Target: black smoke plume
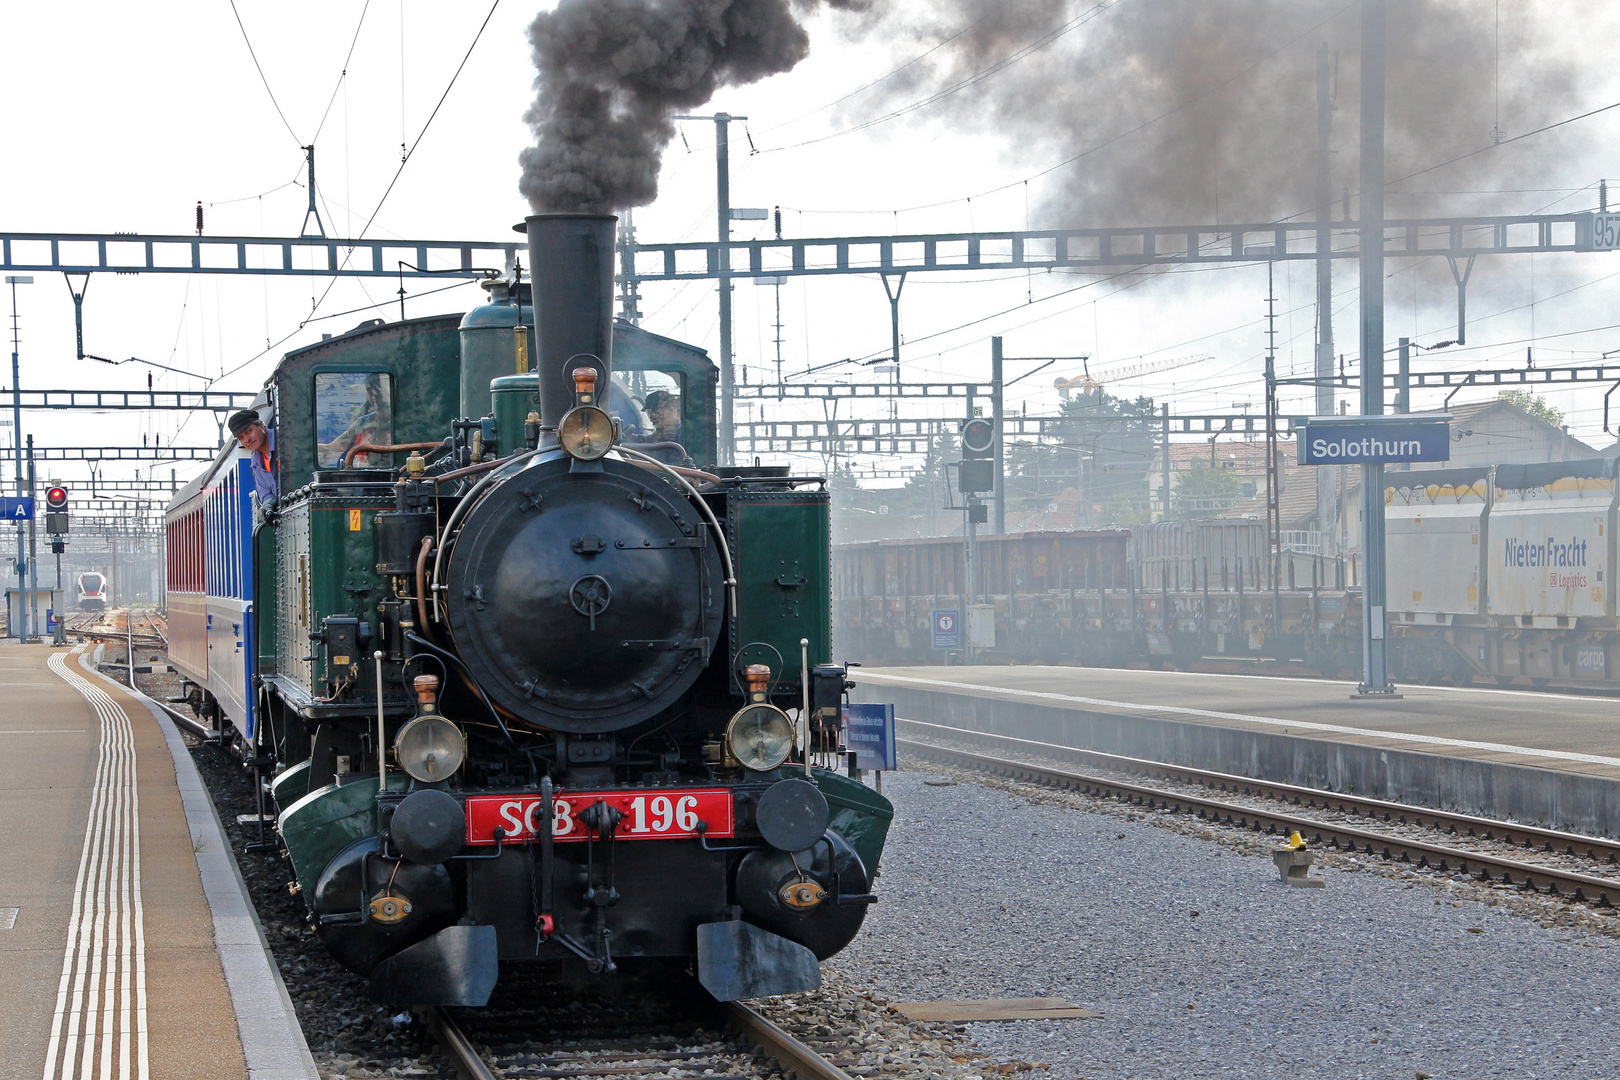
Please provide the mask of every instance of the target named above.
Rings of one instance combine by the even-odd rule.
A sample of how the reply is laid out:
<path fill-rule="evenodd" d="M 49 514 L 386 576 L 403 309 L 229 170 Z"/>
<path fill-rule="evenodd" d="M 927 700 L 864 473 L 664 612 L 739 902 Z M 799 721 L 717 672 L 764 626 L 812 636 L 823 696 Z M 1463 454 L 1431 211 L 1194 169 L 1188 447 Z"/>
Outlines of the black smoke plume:
<path fill-rule="evenodd" d="M 522 151 L 520 189 L 536 212 L 606 212 L 650 203 L 656 196 L 661 152 L 674 135 L 673 114 L 703 106 L 721 86 L 744 85 L 791 69 L 809 53 L 809 39 L 787 0 L 561 0 L 555 10 L 537 16 L 528 30 L 537 72 L 537 98 L 524 117 L 536 135 L 536 145 Z M 860 9 L 865 0 L 827 0 L 830 6 Z M 814 6 L 815 0 L 799 0 L 798 8 Z"/>
<path fill-rule="evenodd" d="M 1336 57 L 1331 174 L 1335 217 L 1342 215 L 1341 193 L 1357 188 L 1360 3 L 1342 0 L 937 0 L 889 7 L 846 24 L 844 32 L 905 42 L 899 57 L 950 37 L 949 43 L 850 101 L 841 120 L 858 123 L 961 82 L 974 82 L 901 121 L 999 135 L 1030 172 L 1075 157 L 1035 184 L 1036 220 L 1046 228 L 1261 222 L 1314 214 L 1316 169 L 1316 49 L 1324 42 Z M 1386 142 L 1389 216 L 1439 214 L 1458 202 L 1427 193 L 1527 188 L 1525 171 L 1537 171 L 1583 138 L 1574 129 L 1498 150 L 1402 185 L 1393 180 L 1494 142 L 1539 126 L 1589 108 L 1579 72 L 1592 55 L 1581 43 L 1593 30 L 1560 6 L 1521 0 L 1395 0 L 1387 5 Z M 1522 212 L 1526 195 L 1469 199 L 1463 213 Z M 983 72 L 1054 33 L 1053 41 L 987 76 Z"/>
<path fill-rule="evenodd" d="M 939 132 L 989 135 L 1004 144 L 1006 174 L 1038 177 L 1029 184 L 1029 224 L 1033 228 L 1162 226 L 1310 221 L 1316 216 L 1317 146 L 1316 53 L 1325 43 L 1332 59 L 1334 97 L 1329 167 L 1332 219 L 1359 218 L 1360 2 L 1348 0 L 937 0 L 884 6 L 837 24 L 848 37 L 895 41 L 894 63 L 921 57 L 843 104 L 832 127 L 852 127 L 893 112 L 903 117 L 885 124 L 932 124 Z M 1431 167 L 1603 104 L 1592 84 L 1590 42 L 1613 36 L 1620 5 L 1555 5 L 1526 0 L 1391 0 L 1386 7 L 1386 216 L 1390 218 L 1572 212 L 1595 208 L 1595 180 L 1605 172 L 1602 117 L 1494 148 L 1438 170 Z M 1584 280 L 1579 256 L 1485 259 L 1468 286 L 1475 316 L 1532 298 L 1550 295 Z M 1441 327 L 1454 318 L 1455 286 L 1444 260 L 1391 264 L 1389 307 Z"/>

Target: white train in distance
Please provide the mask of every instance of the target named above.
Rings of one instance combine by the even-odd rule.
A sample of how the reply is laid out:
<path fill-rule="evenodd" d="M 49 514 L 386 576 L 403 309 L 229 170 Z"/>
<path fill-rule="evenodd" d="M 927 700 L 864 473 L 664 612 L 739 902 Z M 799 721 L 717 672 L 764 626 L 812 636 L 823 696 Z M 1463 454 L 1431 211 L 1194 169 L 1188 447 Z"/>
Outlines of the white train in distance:
<path fill-rule="evenodd" d="M 103 611 L 107 604 L 107 584 L 105 575 L 99 572 L 90 571 L 81 573 L 77 576 L 77 600 L 79 608 L 86 611 Z"/>

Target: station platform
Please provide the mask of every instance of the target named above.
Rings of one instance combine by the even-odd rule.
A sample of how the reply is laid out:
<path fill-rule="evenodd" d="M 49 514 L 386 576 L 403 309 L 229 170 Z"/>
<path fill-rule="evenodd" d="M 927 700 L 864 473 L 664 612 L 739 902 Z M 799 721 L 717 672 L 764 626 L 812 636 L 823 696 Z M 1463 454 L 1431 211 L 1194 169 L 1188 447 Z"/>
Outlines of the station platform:
<path fill-rule="evenodd" d="M 895 703 L 896 717 L 1287 782 L 1615 836 L 1620 835 L 1620 703 L 1612 699 L 1493 688 L 1399 687 L 1399 699 L 1352 700 L 1354 683 L 1301 678 L 1069 667 L 863 667 L 854 700 Z"/>
<path fill-rule="evenodd" d="M 80 650 L 0 642 L 0 933 L 0 966 L 7 974 L 5 995 L 0 995 L 0 1080 L 95 1076 L 107 1080 L 243 1077 L 247 1080 L 315 1080 L 315 1067 L 246 895 L 225 836 L 178 731 L 161 712 L 94 671 Z"/>

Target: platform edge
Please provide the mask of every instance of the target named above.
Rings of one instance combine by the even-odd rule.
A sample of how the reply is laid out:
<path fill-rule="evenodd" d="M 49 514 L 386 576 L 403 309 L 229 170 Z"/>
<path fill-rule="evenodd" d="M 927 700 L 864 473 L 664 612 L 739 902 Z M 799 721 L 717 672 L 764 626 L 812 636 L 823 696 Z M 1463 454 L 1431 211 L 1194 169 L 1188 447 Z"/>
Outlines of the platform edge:
<path fill-rule="evenodd" d="M 138 701 L 156 719 L 172 757 L 183 808 L 205 896 L 214 925 L 214 940 L 233 1005 L 249 1080 L 319 1080 L 319 1074 L 288 991 L 269 946 L 214 805 L 174 722 L 142 694 L 98 672 L 81 654 L 79 666 Z M 264 1007 L 273 1001 L 279 1004 L 279 1009 Z"/>

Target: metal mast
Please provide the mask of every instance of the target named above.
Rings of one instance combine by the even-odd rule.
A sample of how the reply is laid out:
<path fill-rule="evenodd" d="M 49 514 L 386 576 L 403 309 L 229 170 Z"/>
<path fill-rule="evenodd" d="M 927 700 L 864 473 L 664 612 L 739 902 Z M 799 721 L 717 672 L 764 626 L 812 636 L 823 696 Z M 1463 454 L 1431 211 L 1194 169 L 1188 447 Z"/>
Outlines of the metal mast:
<path fill-rule="evenodd" d="M 29 275 L 8 275 L 5 282 L 11 286 L 13 329 L 12 371 L 14 440 L 16 493 L 20 498 L 24 493 L 24 459 L 21 424 L 19 359 L 20 333 L 16 294 L 16 287 L 21 284 L 33 284 L 33 277 Z M 25 644 L 29 639 L 28 609 L 24 601 L 27 567 L 25 529 L 20 520 L 17 524 L 17 546 L 16 569 L 18 584 L 18 626 L 10 628 Z"/>
<path fill-rule="evenodd" d="M 1374 417 L 1384 412 L 1383 340 L 1384 332 L 1385 30 L 1386 0 L 1362 0 L 1361 25 L 1360 272 L 1361 334 L 1361 414 Z M 1394 691 L 1388 680 L 1385 646 L 1385 567 L 1384 468 L 1381 462 L 1362 465 L 1364 678 L 1357 694 L 1389 697 Z"/>
<path fill-rule="evenodd" d="M 1265 361 L 1266 484 L 1267 534 L 1269 553 L 1268 572 L 1274 585 L 1280 570 L 1281 537 L 1280 532 L 1280 496 L 1281 480 L 1278 459 L 1278 407 L 1275 363 L 1276 325 L 1276 300 L 1273 275 L 1275 264 L 1268 264 L 1267 333 L 1268 346 Z"/>
<path fill-rule="evenodd" d="M 1316 204 L 1317 208 L 1316 267 L 1317 350 L 1315 367 L 1316 385 L 1314 414 L 1329 417 L 1334 411 L 1334 392 L 1331 382 L 1334 372 L 1334 345 L 1332 315 L 1332 236 L 1330 225 L 1332 200 L 1330 146 L 1333 105 L 1329 50 L 1324 42 L 1316 54 L 1316 81 L 1318 117 Z M 1340 508 L 1333 492 L 1331 467 L 1319 467 L 1316 474 L 1318 547 L 1321 554 L 1336 554 L 1337 520 Z"/>
<path fill-rule="evenodd" d="M 730 270 L 730 227 L 731 213 L 729 183 L 729 122 L 733 119 L 747 119 L 717 112 L 713 118 L 716 128 L 717 204 L 719 256 L 719 309 L 721 408 L 718 448 L 721 464 L 733 464 L 735 456 L 734 421 L 734 400 L 735 396 L 732 343 L 732 280 L 726 272 Z"/>

